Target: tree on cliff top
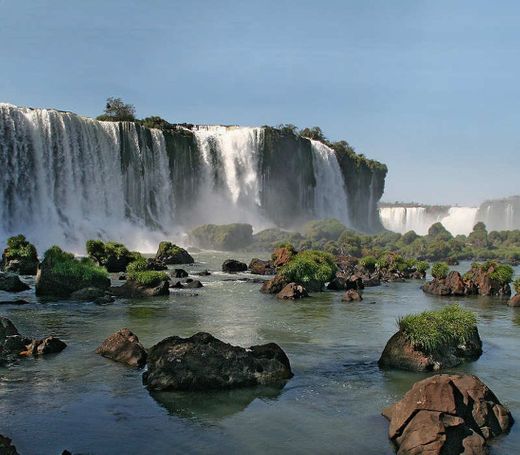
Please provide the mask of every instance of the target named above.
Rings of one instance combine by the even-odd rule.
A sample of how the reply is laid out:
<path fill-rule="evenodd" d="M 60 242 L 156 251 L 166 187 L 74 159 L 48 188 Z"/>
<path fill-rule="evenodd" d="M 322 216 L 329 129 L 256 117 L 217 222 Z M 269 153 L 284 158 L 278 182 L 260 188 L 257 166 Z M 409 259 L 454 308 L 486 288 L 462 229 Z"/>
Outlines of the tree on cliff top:
<path fill-rule="evenodd" d="M 106 105 L 103 114 L 97 117 L 97 120 L 114 121 L 135 121 L 135 107 L 131 104 L 124 103 L 124 101 L 120 98 L 113 97 L 109 97 L 106 101 Z"/>

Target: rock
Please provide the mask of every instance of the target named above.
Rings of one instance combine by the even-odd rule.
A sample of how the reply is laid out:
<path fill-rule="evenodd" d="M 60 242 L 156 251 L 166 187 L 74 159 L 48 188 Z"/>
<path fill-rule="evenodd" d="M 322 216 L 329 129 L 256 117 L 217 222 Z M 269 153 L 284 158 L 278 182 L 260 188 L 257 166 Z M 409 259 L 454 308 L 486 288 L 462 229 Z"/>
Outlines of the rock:
<path fill-rule="evenodd" d="M 278 299 L 285 300 L 294 300 L 303 298 L 308 296 L 307 292 L 303 286 L 293 282 L 286 285 L 276 296 Z"/>
<path fill-rule="evenodd" d="M 289 360 L 283 350 L 277 345 L 273 343 L 251 347 L 247 349 L 225 343 L 206 333 L 200 332 L 189 338 L 170 337 L 163 340 L 151 348 L 148 353 L 148 369 L 143 374 L 143 383 L 151 390 L 195 390 L 226 389 L 279 382 L 291 378 L 292 374 Z"/>
<path fill-rule="evenodd" d="M 0 455 L 19 455 L 14 445 L 12 445 L 12 440 L 2 435 L 0 435 Z"/>
<path fill-rule="evenodd" d="M 127 280 L 127 276 L 124 274 L 122 274 L 118 276 L 118 279 L 122 281 L 123 281 Z"/>
<path fill-rule="evenodd" d="M 327 286 L 327 289 L 332 290 L 347 290 L 351 289 L 356 290 L 360 290 L 364 288 L 362 276 L 356 273 L 350 274 L 343 272 L 337 272 L 333 280 L 330 281 Z"/>
<path fill-rule="evenodd" d="M 520 307 L 520 294 L 517 294 L 511 298 L 508 302 L 508 306 L 513 307 Z"/>
<path fill-rule="evenodd" d="M 36 356 L 56 353 L 60 352 L 68 346 L 58 338 L 53 336 L 50 336 L 40 340 L 34 340 L 26 347 L 26 351 L 20 353 L 20 355 L 31 356 Z"/>
<path fill-rule="evenodd" d="M 387 343 L 378 363 L 381 368 L 392 368 L 413 371 L 435 371 L 444 368 L 450 368 L 459 365 L 465 360 L 476 360 L 482 355 L 482 344 L 477 328 L 472 337 L 465 345 L 451 346 L 447 347 L 442 353 L 428 354 L 413 346 L 403 332 L 399 331 L 391 337 Z"/>
<path fill-rule="evenodd" d="M 237 260 L 233 259 L 226 259 L 222 265 L 222 271 L 226 273 L 235 273 L 247 271 L 248 268 L 246 264 Z"/>
<path fill-rule="evenodd" d="M 490 389 L 475 376 L 439 374 L 415 383 L 399 402 L 384 410 L 383 415 L 390 421 L 389 430 L 389 437 L 396 446 L 400 455 L 411 454 L 456 454 L 463 453 L 479 455 L 487 453 L 486 441 L 508 431 L 513 423 L 513 419 L 510 413 L 499 401 Z"/>
<path fill-rule="evenodd" d="M 251 224 L 237 223 L 222 225 L 208 224 L 197 227 L 189 232 L 189 238 L 193 244 L 201 248 L 225 251 L 235 251 L 246 247 L 253 242 L 253 238 L 252 234 L 253 230 Z"/>
<path fill-rule="evenodd" d="M 107 304 L 112 303 L 116 300 L 115 299 L 113 296 L 105 294 L 105 295 L 99 297 L 94 299 L 93 302 L 98 305 L 103 305 Z"/>
<path fill-rule="evenodd" d="M 18 335 L 20 334 L 12 322 L 8 319 L 4 317 L 0 317 L 0 345 L 4 339 L 9 336 Z"/>
<path fill-rule="evenodd" d="M 282 267 L 288 263 L 297 253 L 293 248 L 287 247 L 279 247 L 281 248 L 276 248 L 272 254 L 272 259 L 273 265 L 277 268 Z"/>
<path fill-rule="evenodd" d="M 170 285 L 171 288 L 176 289 L 183 289 L 184 287 L 184 286 L 180 280 L 179 280 L 172 282 Z"/>
<path fill-rule="evenodd" d="M 450 289 L 450 294 L 456 296 L 462 296 L 466 294 L 466 287 L 463 279 L 459 272 L 455 271 L 450 271 L 444 281 L 445 286 Z"/>
<path fill-rule="evenodd" d="M 110 288 L 110 293 L 118 297 L 127 298 L 133 298 L 152 297 L 165 295 L 169 295 L 169 281 L 165 280 L 156 285 L 150 286 L 144 286 L 132 280 L 128 280 L 126 283 L 118 287 L 114 286 Z"/>
<path fill-rule="evenodd" d="M 435 279 L 431 281 L 424 284 L 421 288 L 425 293 L 442 296 L 447 296 L 451 295 L 451 291 L 449 287 L 444 284 L 444 280 Z"/>
<path fill-rule="evenodd" d="M 97 299 L 105 296 L 105 290 L 93 287 L 86 287 L 88 288 L 83 288 L 73 292 L 70 296 L 70 300 L 87 301 L 93 301 Z"/>
<path fill-rule="evenodd" d="M 142 257 L 139 253 L 129 251 L 127 247 L 121 243 L 110 241 L 105 243 L 101 240 L 88 240 L 86 243 L 86 248 L 88 256 L 99 265 L 106 268 L 109 273 L 114 273 L 125 272 L 128 265 L 136 259 Z"/>
<path fill-rule="evenodd" d="M 201 288 L 203 287 L 203 284 L 198 280 L 188 279 L 186 282 L 185 287 L 190 289 Z"/>
<path fill-rule="evenodd" d="M 146 266 L 146 270 L 157 271 L 164 271 L 168 269 L 167 265 L 163 262 L 155 258 L 147 258 L 146 260 L 147 264 Z"/>
<path fill-rule="evenodd" d="M 155 257 L 155 260 L 159 261 L 165 264 L 190 264 L 194 263 L 193 257 L 184 249 L 170 242 L 164 241 L 159 244 L 159 247 Z"/>
<path fill-rule="evenodd" d="M 123 328 L 111 335 L 96 349 L 96 353 L 112 360 L 132 366 L 141 367 L 145 365 L 147 356 L 146 351 L 140 342 L 137 336 L 127 328 Z"/>
<path fill-rule="evenodd" d="M 183 269 L 174 269 L 173 277 L 176 278 L 185 278 L 189 276 L 188 272 L 187 272 Z"/>
<path fill-rule="evenodd" d="M 193 275 L 200 276 L 210 276 L 211 274 L 208 270 L 204 270 L 202 271 L 193 273 Z"/>
<path fill-rule="evenodd" d="M 17 305 L 25 305 L 30 303 L 29 301 L 22 299 L 15 299 L 17 300 L 9 301 L 0 301 L 0 305 L 10 305 L 8 304 Z"/>
<path fill-rule="evenodd" d="M 360 292 L 357 291 L 353 289 L 350 289 L 346 291 L 341 300 L 347 302 L 356 301 L 362 301 L 363 299 Z"/>
<path fill-rule="evenodd" d="M 274 267 L 271 261 L 267 261 L 256 258 L 252 258 L 248 267 L 251 273 L 261 275 L 274 275 L 276 272 Z"/>
<path fill-rule="evenodd" d="M 260 292 L 267 294 L 277 294 L 282 291 L 283 288 L 289 283 L 287 279 L 282 275 L 276 275 L 273 279 L 263 282 Z"/>
<path fill-rule="evenodd" d="M 30 286 L 20 280 L 19 276 L 13 273 L 9 272 L 0 272 L 0 290 L 8 292 L 19 292 L 30 289 Z"/>

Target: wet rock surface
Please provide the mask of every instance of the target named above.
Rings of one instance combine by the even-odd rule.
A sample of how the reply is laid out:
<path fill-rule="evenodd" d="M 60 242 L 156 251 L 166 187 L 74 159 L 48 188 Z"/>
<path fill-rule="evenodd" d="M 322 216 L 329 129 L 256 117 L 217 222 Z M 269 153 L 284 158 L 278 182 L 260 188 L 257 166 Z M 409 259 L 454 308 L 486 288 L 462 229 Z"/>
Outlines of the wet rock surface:
<path fill-rule="evenodd" d="M 123 328 L 111 335 L 96 349 L 96 353 L 112 360 L 132 366 L 138 367 L 142 367 L 146 364 L 147 355 L 146 351 L 135 334 L 127 328 Z"/>

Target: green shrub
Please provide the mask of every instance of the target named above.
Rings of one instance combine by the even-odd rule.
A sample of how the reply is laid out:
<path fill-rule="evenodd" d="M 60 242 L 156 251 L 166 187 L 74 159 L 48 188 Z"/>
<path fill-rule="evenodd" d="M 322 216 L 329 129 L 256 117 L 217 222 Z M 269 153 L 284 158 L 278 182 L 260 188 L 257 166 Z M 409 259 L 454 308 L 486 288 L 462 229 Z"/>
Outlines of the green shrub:
<path fill-rule="evenodd" d="M 415 266 L 417 272 L 422 273 L 426 273 L 426 271 L 430 268 L 430 264 L 426 261 L 416 261 Z"/>
<path fill-rule="evenodd" d="M 132 262 L 127 266 L 127 272 L 129 275 L 136 272 L 140 272 L 147 271 L 147 262 L 145 258 L 143 257 L 139 257 L 141 258 L 138 258 Z"/>
<path fill-rule="evenodd" d="M 497 281 L 502 285 L 508 285 L 512 280 L 514 275 L 514 271 L 512 267 L 508 265 L 504 264 L 494 264 L 494 271 L 490 274 L 490 278 L 491 278 Z"/>
<path fill-rule="evenodd" d="M 376 267 L 377 261 L 377 259 L 373 256 L 366 256 L 361 259 L 360 258 L 359 264 L 363 267 L 370 271 L 374 271 Z"/>
<path fill-rule="evenodd" d="M 428 354 L 441 353 L 448 347 L 465 343 L 472 337 L 477 329 L 476 324 L 476 318 L 475 314 L 467 310 L 463 309 L 458 305 L 451 305 L 437 311 L 428 311 L 421 313 L 408 315 L 403 317 L 398 320 L 398 324 L 399 328 L 415 348 L 419 349 Z"/>
<path fill-rule="evenodd" d="M 328 253 L 314 250 L 307 250 L 299 253 L 290 260 L 291 261 L 281 268 L 280 272 L 287 280 L 301 284 L 315 290 L 321 289 L 325 283 L 332 280 L 335 276 L 337 269 L 334 256 Z"/>
<path fill-rule="evenodd" d="M 345 230 L 346 232 L 346 228 L 338 219 L 324 219 L 322 220 L 315 220 L 307 222 L 303 227 L 303 234 L 307 239 L 312 241 L 327 240 L 337 241 Z"/>
<path fill-rule="evenodd" d="M 519 294 L 520 294 L 520 278 L 518 278 L 513 281 L 513 287 L 516 293 Z"/>
<path fill-rule="evenodd" d="M 21 234 L 11 237 L 7 241 L 7 248 L 4 254 L 6 260 L 17 259 L 37 259 L 37 252 L 35 246 L 26 240 L 25 236 Z"/>
<path fill-rule="evenodd" d="M 432 276 L 437 279 L 442 279 L 446 278 L 449 272 L 449 265 L 444 262 L 437 262 L 432 266 L 431 271 Z"/>
<path fill-rule="evenodd" d="M 168 276 L 165 272 L 157 271 L 130 271 L 127 276 L 128 280 L 133 281 L 137 283 L 142 286 L 151 287 L 159 285 L 163 281 L 168 281 Z"/>

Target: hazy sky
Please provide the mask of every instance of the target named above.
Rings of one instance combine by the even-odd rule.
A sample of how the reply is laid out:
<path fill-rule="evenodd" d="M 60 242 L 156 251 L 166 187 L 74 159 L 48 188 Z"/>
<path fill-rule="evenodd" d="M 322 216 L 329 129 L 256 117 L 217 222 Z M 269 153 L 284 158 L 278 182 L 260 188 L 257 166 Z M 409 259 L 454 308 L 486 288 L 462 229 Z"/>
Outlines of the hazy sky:
<path fill-rule="evenodd" d="M 331 139 L 346 139 L 360 152 L 386 163 L 389 168 L 385 200 L 475 204 L 484 199 L 520 193 L 520 2 L 464 1 L 274 0 L 270 1 L 122 0 L 0 0 L 0 101 L 37 107 L 55 107 L 94 117 L 102 111 L 107 96 L 119 96 L 134 104 L 140 117 L 157 114 L 173 122 L 214 123 L 253 125 L 293 123 L 301 127 L 319 125 Z"/>

